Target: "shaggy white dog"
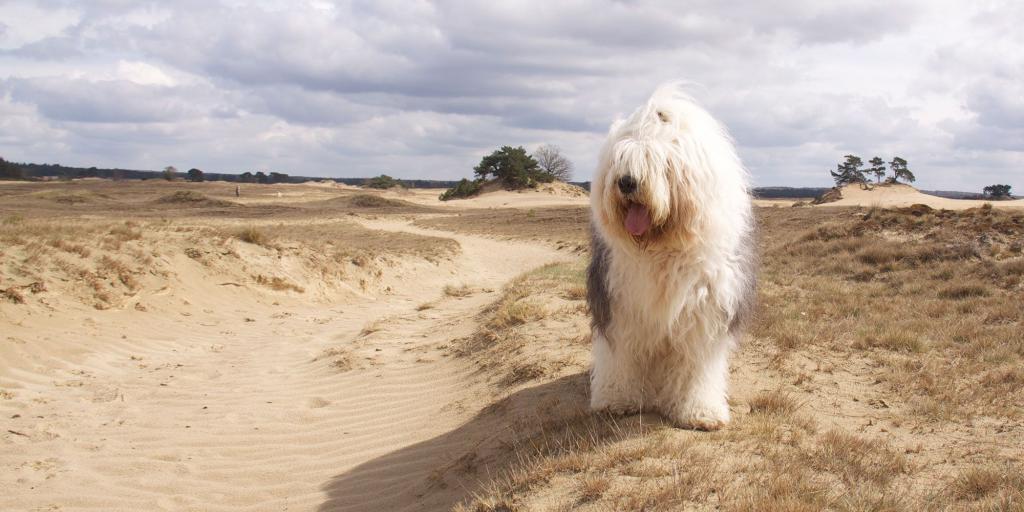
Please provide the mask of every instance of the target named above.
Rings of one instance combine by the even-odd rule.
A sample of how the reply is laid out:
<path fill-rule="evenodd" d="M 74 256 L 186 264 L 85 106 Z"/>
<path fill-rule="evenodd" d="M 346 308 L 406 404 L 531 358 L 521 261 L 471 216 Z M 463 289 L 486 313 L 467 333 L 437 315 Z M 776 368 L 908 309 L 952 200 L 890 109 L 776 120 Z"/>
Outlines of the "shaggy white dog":
<path fill-rule="evenodd" d="M 721 428 L 730 418 L 727 397 L 728 359 L 751 308 L 755 281 L 752 211 L 747 174 L 724 127 L 675 84 L 662 86 L 630 118 L 612 124 L 591 186 L 592 218 L 592 259 L 588 272 L 588 300 L 593 317 L 593 365 L 591 375 L 591 408 L 620 414 L 654 409 L 680 427 L 710 430 Z"/>

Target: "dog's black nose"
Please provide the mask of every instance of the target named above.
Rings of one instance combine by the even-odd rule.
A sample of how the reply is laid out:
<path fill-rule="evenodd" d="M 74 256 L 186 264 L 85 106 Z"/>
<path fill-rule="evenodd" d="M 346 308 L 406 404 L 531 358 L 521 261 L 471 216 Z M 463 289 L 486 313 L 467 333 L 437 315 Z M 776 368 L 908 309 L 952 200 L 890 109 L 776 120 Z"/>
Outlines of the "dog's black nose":
<path fill-rule="evenodd" d="M 632 176 L 628 175 L 624 175 L 618 179 L 618 187 L 622 194 L 631 194 L 636 190 L 637 186 L 636 180 Z"/>

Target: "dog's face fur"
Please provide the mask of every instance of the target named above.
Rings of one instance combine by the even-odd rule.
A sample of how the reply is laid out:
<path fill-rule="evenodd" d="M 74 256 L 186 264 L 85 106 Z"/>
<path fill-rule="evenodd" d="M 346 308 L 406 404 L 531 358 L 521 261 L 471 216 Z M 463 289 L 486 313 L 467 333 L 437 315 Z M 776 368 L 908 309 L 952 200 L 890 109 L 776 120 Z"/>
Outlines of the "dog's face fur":
<path fill-rule="evenodd" d="M 658 89 L 647 103 L 626 119 L 612 125 L 600 157 L 597 172 L 592 185 L 592 203 L 596 223 L 606 239 L 618 240 L 643 250 L 680 249 L 706 230 L 706 220 L 702 214 L 710 208 L 728 207 L 721 201 L 730 201 L 736 190 L 746 193 L 745 173 L 722 126 L 673 84 Z"/>

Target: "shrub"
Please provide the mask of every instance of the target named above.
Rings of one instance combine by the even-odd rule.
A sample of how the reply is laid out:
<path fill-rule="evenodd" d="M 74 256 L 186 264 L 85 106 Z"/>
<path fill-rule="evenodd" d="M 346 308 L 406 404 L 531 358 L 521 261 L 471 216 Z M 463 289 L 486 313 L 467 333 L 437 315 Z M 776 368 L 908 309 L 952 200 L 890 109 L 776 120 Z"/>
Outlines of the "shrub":
<path fill-rule="evenodd" d="M 382 175 L 366 180 L 364 183 L 364 187 L 378 189 L 389 189 L 397 186 L 401 186 L 401 182 L 385 174 L 380 174 Z"/>
<path fill-rule="evenodd" d="M 453 187 L 441 194 L 439 198 L 442 201 L 446 201 L 454 199 L 468 198 L 478 195 L 482 190 L 483 180 L 478 180 L 470 181 L 464 178 Z"/>

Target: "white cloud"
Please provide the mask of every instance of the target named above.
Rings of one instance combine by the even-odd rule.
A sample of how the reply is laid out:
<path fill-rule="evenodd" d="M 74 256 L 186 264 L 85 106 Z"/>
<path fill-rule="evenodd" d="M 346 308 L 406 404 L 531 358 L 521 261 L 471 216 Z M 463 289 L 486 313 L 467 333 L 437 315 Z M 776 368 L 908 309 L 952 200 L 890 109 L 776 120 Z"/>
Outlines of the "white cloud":
<path fill-rule="evenodd" d="M 150 85 L 173 86 L 178 82 L 158 67 L 145 62 L 120 60 L 117 63 L 117 69 L 116 74 L 119 79 L 129 81 L 137 84 Z"/>
<path fill-rule="evenodd" d="M 995 179 L 1023 188 L 1024 64 L 1023 7 L 1009 1 L 974 5 L 953 1 L 756 2 L 696 0 L 681 3 L 649 1 L 391 2 L 336 1 L 278 2 L 187 0 L 144 4 L 114 0 L 42 0 L 0 3 L 0 93 L 11 118 L 0 122 L 0 152 L 14 159 L 147 168 L 197 166 L 217 171 L 275 168 L 296 174 L 362 176 L 385 172 L 402 177 L 451 178 L 466 177 L 482 155 L 499 145 L 555 143 L 576 161 L 578 178 L 588 178 L 605 127 L 618 115 L 628 114 L 660 81 L 683 79 L 695 83 L 691 91 L 729 125 L 758 184 L 827 185 L 827 171 L 845 153 L 907 157 L 924 187 L 977 189 Z"/>

